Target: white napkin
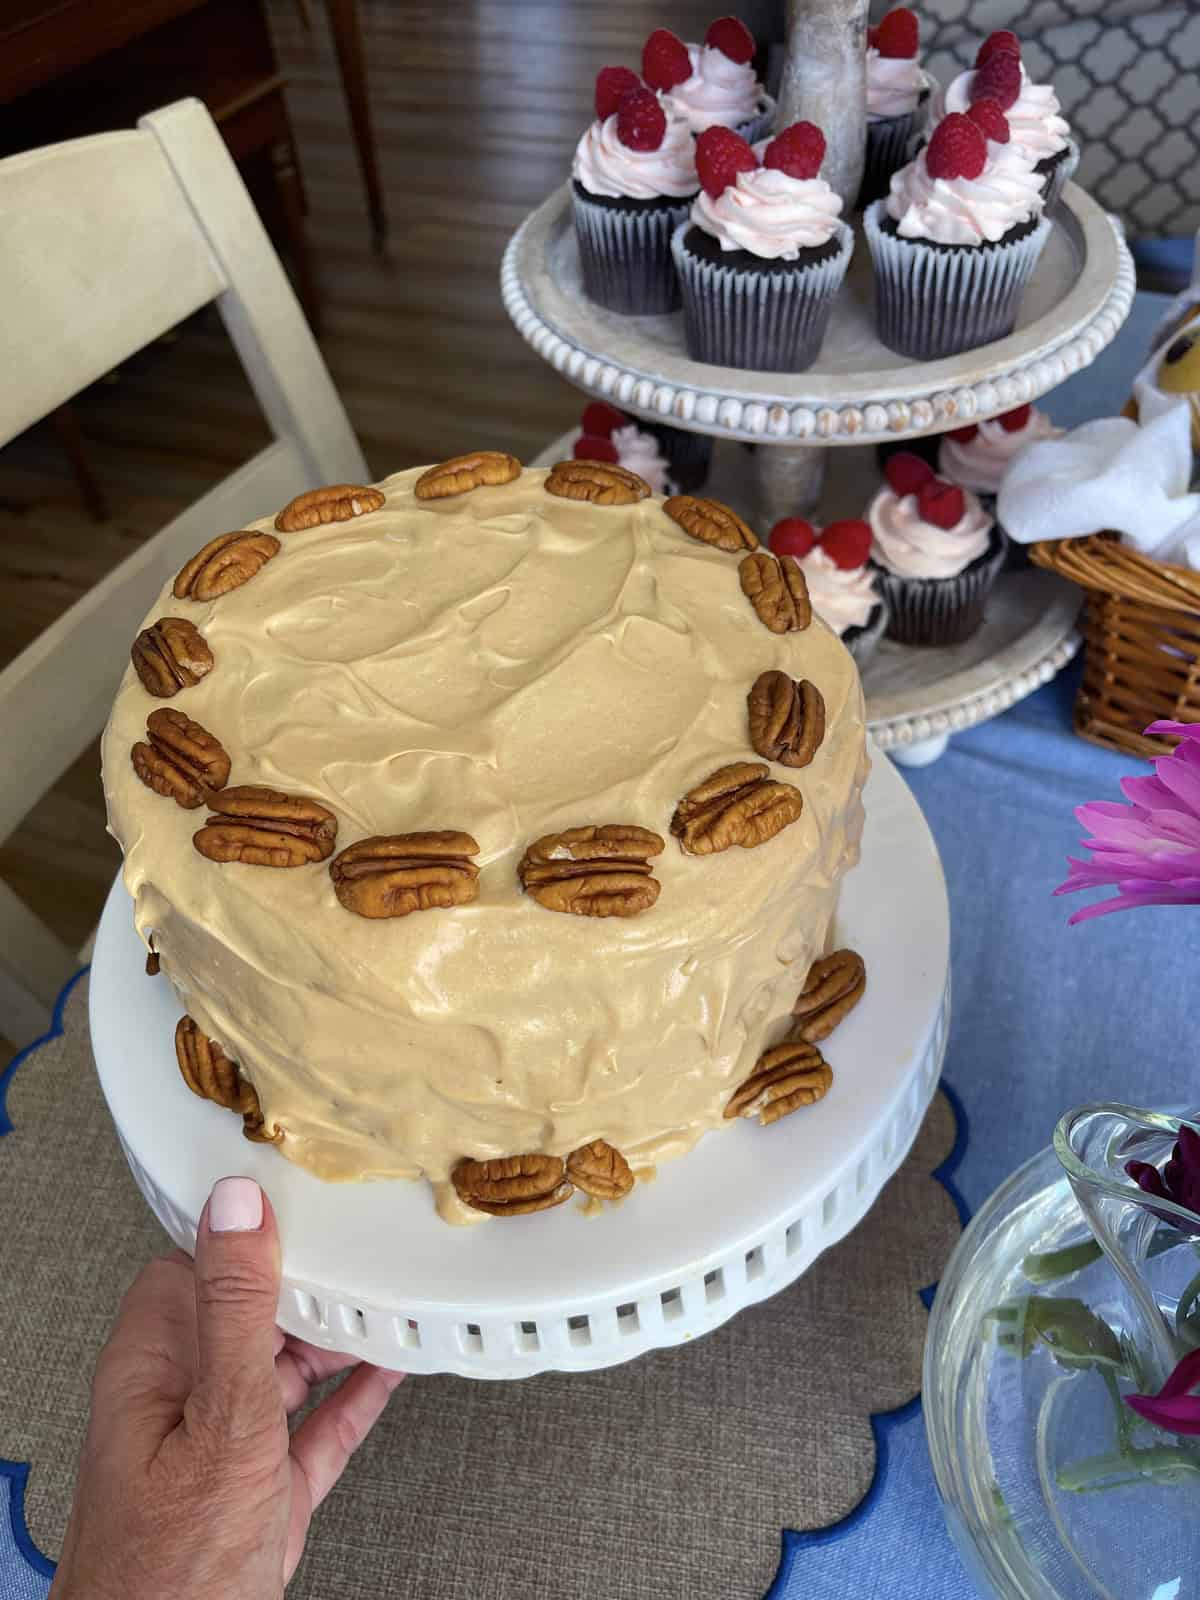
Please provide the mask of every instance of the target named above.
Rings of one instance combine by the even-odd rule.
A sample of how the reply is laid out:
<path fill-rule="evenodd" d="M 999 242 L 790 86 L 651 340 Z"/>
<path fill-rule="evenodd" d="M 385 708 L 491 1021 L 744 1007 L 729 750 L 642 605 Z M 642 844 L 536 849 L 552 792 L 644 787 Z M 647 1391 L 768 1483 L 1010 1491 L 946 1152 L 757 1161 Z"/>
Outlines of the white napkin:
<path fill-rule="evenodd" d="M 1021 543 L 1083 536 L 1107 529 L 1119 531 L 1127 542 L 1147 556 L 1200 568 L 1200 494 L 1188 491 L 1193 468 L 1190 407 L 1185 396 L 1164 395 L 1145 382 L 1134 385 L 1141 421 L 1118 417 L 1103 418 L 1081 425 L 1060 438 L 1034 442 L 1014 458 L 1002 482 L 997 505 L 998 520 L 1013 539 Z"/>

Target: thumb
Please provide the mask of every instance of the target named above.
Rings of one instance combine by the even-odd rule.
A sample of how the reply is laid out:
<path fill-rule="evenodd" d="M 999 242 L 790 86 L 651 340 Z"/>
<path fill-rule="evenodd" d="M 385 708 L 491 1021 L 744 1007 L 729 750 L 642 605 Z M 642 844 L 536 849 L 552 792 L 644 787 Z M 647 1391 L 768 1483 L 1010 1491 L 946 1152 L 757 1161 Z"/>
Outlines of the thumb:
<path fill-rule="evenodd" d="M 236 1392 L 273 1393 L 277 1310 L 281 1271 L 278 1235 L 273 1211 L 257 1182 L 245 1177 L 225 1177 L 216 1183 L 200 1221 L 195 1257 L 195 1286 L 197 1322 L 198 1388 L 226 1399 Z"/>

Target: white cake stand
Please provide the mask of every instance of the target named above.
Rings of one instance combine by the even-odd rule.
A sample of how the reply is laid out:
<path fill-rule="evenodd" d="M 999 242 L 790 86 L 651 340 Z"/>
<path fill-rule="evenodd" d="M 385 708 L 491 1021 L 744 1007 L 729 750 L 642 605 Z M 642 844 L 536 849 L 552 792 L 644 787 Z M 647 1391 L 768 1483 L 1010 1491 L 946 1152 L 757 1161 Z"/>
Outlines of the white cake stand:
<path fill-rule="evenodd" d="M 1082 643 L 1076 625 L 1080 607 L 1078 588 L 1052 574 L 1030 569 L 1003 573 L 989 597 L 986 621 L 974 636 L 962 644 L 935 649 L 909 647 L 884 640 L 862 671 L 869 727 L 876 744 L 902 765 L 925 766 L 942 754 L 951 735 L 995 717 L 1051 679 L 1073 658 Z M 838 451 L 834 458 L 823 496 L 825 520 L 861 515 L 879 474 L 874 462 L 853 451 Z M 751 458 L 743 446 L 717 444 L 706 489 L 750 518 L 753 498 Z M 580 430 L 573 428 L 548 445 L 530 465 L 546 467 L 571 455 Z"/>
<path fill-rule="evenodd" d="M 98 1073 L 132 1173 L 148 1203 L 176 1243 L 191 1250 L 202 1205 L 215 1179 L 225 1174 L 251 1174 L 267 1188 L 279 1217 L 285 1252 L 280 1325 L 307 1340 L 394 1368 L 498 1379 L 614 1365 L 650 1349 L 691 1340 L 791 1282 L 860 1221 L 907 1154 L 937 1084 L 948 1029 L 948 905 L 937 851 L 917 805 L 889 762 L 876 759 L 866 794 L 868 822 L 861 864 L 845 882 L 836 937 L 864 954 L 869 976 L 866 998 L 826 1045 L 835 1083 L 824 1101 L 767 1129 L 744 1121 L 710 1136 L 615 1208 L 585 1218 L 574 1201 L 554 1211 L 458 1229 L 441 1222 L 422 1183 L 325 1184 L 267 1147 L 247 1144 L 234 1117 L 192 1096 L 175 1067 L 172 1034 L 181 1007 L 167 981 L 147 979 L 129 897 L 118 879 L 109 897 L 97 936 L 90 991 L 90 1023 Z"/>

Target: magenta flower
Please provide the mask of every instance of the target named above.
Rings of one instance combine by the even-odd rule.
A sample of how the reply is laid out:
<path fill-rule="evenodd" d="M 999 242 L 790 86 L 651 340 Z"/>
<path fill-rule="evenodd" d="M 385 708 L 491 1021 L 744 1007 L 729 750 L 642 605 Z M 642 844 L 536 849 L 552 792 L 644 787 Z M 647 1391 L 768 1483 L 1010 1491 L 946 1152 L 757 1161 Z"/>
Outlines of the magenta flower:
<path fill-rule="evenodd" d="M 1155 1425 L 1177 1434 L 1200 1435 L 1200 1394 L 1193 1392 L 1200 1388 L 1200 1349 L 1191 1352 L 1180 1361 L 1157 1396 L 1126 1395 L 1126 1403 L 1143 1418 Z"/>
<path fill-rule="evenodd" d="M 1071 925 L 1129 907 L 1160 904 L 1200 904 L 1200 725 L 1162 721 L 1151 724 L 1145 733 L 1180 737 L 1181 743 L 1171 754 L 1154 759 L 1155 776 L 1124 778 L 1120 786 L 1129 804 L 1101 801 L 1084 803 L 1074 813 L 1089 835 L 1080 842 L 1092 853 L 1091 860 L 1069 858 L 1070 876 L 1053 892 L 1057 895 L 1113 885 L 1119 894 L 1076 911 L 1069 919 Z"/>

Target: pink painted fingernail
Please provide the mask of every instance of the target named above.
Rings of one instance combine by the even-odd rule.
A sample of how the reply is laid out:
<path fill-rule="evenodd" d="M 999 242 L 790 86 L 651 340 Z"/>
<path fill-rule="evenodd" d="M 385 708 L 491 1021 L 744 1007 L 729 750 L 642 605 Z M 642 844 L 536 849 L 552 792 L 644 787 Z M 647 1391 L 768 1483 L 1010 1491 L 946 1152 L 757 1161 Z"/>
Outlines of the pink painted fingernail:
<path fill-rule="evenodd" d="M 209 1232 L 217 1233 L 257 1231 L 263 1224 L 263 1196 L 259 1185 L 252 1179 L 241 1177 L 226 1177 L 215 1184 L 210 1197 L 208 1215 Z"/>

